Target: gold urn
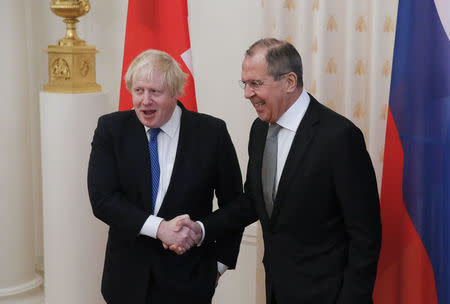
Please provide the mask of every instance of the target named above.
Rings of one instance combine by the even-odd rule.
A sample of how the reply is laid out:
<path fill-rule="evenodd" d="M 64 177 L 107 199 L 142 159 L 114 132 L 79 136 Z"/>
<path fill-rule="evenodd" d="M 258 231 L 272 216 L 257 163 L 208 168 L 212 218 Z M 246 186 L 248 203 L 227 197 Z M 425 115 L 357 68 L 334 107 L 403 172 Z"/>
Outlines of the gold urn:
<path fill-rule="evenodd" d="M 69 93 L 67 94 L 101 92 L 101 86 L 96 83 L 96 67 L 95 56 L 97 52 L 95 46 L 87 46 L 85 41 L 79 38 L 76 31 L 76 25 L 79 21 L 78 18 L 88 13 L 90 9 L 90 5 L 89 0 L 51 0 L 51 11 L 58 16 L 65 18 L 63 21 L 66 25 L 66 34 L 64 38 L 59 40 L 57 45 L 50 45 L 46 51 L 48 54 L 48 66 L 49 82 L 44 87 L 44 91 L 58 93 Z"/>

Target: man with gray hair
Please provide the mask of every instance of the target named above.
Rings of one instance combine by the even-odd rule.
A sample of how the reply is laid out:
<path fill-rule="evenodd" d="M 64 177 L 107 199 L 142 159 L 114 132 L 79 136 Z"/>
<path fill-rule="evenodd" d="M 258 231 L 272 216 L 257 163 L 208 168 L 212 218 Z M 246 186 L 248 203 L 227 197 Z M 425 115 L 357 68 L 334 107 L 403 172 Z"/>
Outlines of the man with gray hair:
<path fill-rule="evenodd" d="M 136 57 L 129 67 L 125 77 L 126 86 L 132 96 L 134 109 L 130 111 L 116 112 L 100 117 L 93 138 L 88 171 L 88 189 L 94 215 L 109 226 L 109 230 L 102 284 L 102 293 L 108 304 L 180 303 L 210 304 L 218 278 L 225 269 L 235 267 L 242 233 L 242 228 L 212 242 L 187 250 L 200 241 L 201 231 L 191 231 L 188 214 L 193 220 L 207 217 L 212 211 L 212 202 L 215 192 L 220 208 L 242 193 L 242 180 L 236 153 L 224 122 L 214 117 L 189 111 L 176 99 L 182 95 L 187 75 L 181 71 L 176 61 L 165 52 L 150 49 Z M 166 248 L 171 245 L 177 247 L 179 256 Z"/>
<path fill-rule="evenodd" d="M 372 304 L 372 295 L 381 243 L 381 226 L 379 201 L 375 173 L 365 145 L 362 133 L 352 122 L 322 105 L 303 88 L 301 57 L 292 44 L 272 38 L 258 40 L 246 52 L 242 65 L 241 84 L 246 98 L 250 100 L 258 116 L 251 128 L 248 148 L 249 158 L 244 196 L 217 211 L 203 221 L 205 232 L 204 244 L 225 236 L 257 220 L 261 223 L 265 249 L 263 261 L 266 275 L 266 298 L 268 304 L 336 304 Z"/>

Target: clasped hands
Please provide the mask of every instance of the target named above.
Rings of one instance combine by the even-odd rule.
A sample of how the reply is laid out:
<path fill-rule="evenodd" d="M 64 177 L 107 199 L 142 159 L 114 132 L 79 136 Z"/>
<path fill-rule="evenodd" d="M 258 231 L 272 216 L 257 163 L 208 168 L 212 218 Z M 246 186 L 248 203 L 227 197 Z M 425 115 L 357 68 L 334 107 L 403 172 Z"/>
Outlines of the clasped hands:
<path fill-rule="evenodd" d="M 201 241 L 203 233 L 200 224 L 191 220 L 188 214 L 184 214 L 176 217 L 169 221 L 163 220 L 160 224 L 158 228 L 157 234 L 157 238 L 161 240 L 165 249 L 169 249 L 175 251 L 179 256 Z"/>

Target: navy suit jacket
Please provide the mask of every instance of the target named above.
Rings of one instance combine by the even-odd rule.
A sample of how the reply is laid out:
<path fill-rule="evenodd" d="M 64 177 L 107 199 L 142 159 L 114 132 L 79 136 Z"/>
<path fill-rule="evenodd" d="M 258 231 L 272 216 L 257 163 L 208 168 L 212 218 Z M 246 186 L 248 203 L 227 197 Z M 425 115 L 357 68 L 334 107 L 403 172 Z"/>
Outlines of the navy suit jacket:
<path fill-rule="evenodd" d="M 102 294 L 108 303 L 177 303 L 182 299 L 188 303 L 209 303 L 214 293 L 217 271 L 217 260 L 232 268 L 235 266 L 242 234 L 242 229 L 208 244 L 193 248 L 180 257 L 169 250 L 164 250 L 160 241 L 143 235 L 139 235 L 139 231 L 152 211 L 152 194 L 150 161 L 148 143 L 144 127 L 138 119 L 134 111 L 125 111 L 110 114 L 100 117 L 93 138 L 88 173 L 88 189 L 94 215 L 110 227 L 108 237 L 102 283 Z M 214 192 L 218 199 L 219 208 L 242 193 L 242 178 L 234 147 L 223 121 L 210 116 L 189 111 L 178 103 L 182 110 L 179 139 L 174 166 L 169 186 L 158 215 L 167 220 L 182 214 L 189 214 L 192 220 L 202 219 L 212 213 Z"/>
<path fill-rule="evenodd" d="M 375 173 L 360 130 L 347 119 L 323 106 L 311 96 L 310 104 L 299 126 L 288 155 L 280 180 L 271 219 L 266 212 L 262 190 L 261 169 L 268 124 L 257 118 L 252 125 L 249 142 L 249 160 L 243 197 L 205 219 L 206 241 L 215 239 L 259 219 L 262 226 L 265 253 L 263 261 L 266 273 L 266 288 L 267 304 L 275 299 L 277 304 L 307 303 L 316 304 L 372 304 L 372 295 L 381 243 L 381 225 L 379 200 Z"/>

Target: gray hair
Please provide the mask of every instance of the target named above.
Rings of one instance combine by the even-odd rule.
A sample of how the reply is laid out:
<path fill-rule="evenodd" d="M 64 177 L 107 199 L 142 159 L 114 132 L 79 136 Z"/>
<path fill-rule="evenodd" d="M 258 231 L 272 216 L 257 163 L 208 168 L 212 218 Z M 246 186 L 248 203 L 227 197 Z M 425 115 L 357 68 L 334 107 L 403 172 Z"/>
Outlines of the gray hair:
<path fill-rule="evenodd" d="M 282 75 L 292 72 L 297 75 L 297 87 L 300 88 L 303 86 L 303 73 L 301 56 L 296 49 L 291 43 L 273 38 L 265 38 L 259 40 L 252 44 L 246 52 L 245 55 L 250 57 L 254 55 L 255 51 L 260 49 L 267 50 L 265 58 L 268 66 L 268 73 L 273 76 L 275 80 L 279 79 Z"/>

